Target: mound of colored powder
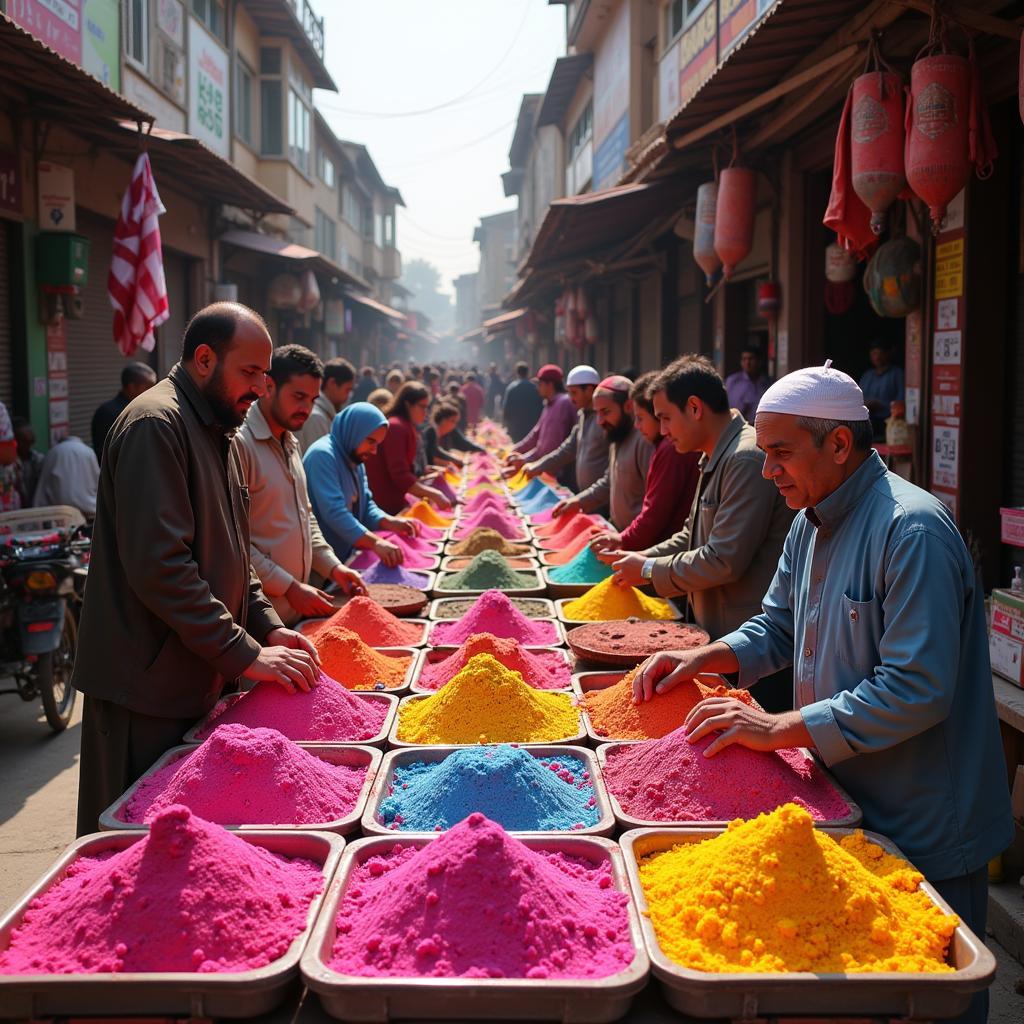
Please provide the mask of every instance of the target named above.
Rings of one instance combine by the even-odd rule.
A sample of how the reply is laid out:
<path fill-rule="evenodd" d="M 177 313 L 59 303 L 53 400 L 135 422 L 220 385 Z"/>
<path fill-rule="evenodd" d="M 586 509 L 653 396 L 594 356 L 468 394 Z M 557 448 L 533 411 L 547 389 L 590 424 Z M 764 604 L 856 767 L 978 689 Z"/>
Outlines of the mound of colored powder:
<path fill-rule="evenodd" d="M 466 499 L 471 498 L 487 493 L 503 496 L 504 492 L 500 485 L 492 483 L 483 483 L 467 488 L 465 495 Z"/>
<path fill-rule="evenodd" d="M 425 529 L 421 528 L 421 536 L 415 537 L 409 537 L 389 531 L 379 531 L 376 535 L 397 545 L 407 552 L 418 552 L 430 555 L 435 555 L 439 552 L 440 547 L 436 540 L 430 540 Z M 442 534 L 443 531 L 436 531 Z"/>
<path fill-rule="evenodd" d="M 397 738 L 403 742 L 422 745 L 496 743 L 541 743 L 562 740 L 579 732 L 579 713 L 570 695 L 533 689 L 525 683 L 520 675 L 505 668 L 493 656 L 481 654 L 476 656 L 436 694 L 407 702 L 400 707 Z"/>
<path fill-rule="evenodd" d="M 457 485 L 460 480 L 456 477 L 454 481 L 450 481 L 447 473 L 434 479 L 432 485 L 454 505 L 457 500 L 457 497 L 452 485 L 453 483 Z"/>
<path fill-rule="evenodd" d="M 535 532 L 538 537 L 549 537 L 560 532 L 567 525 L 579 521 L 584 521 L 592 525 L 596 525 L 597 517 L 577 512 L 555 518 L 551 516 L 550 510 L 531 516 L 531 520 L 535 525 Z"/>
<path fill-rule="evenodd" d="M 373 647 L 414 646 L 420 642 L 423 636 L 423 629 L 421 625 L 404 622 L 369 597 L 358 596 L 353 598 L 322 624 L 321 629 L 332 627 L 342 627 L 354 633 L 365 643 Z"/>
<path fill-rule="evenodd" d="M 475 529 L 483 527 L 493 530 L 506 539 L 521 541 L 526 537 L 526 533 L 523 522 L 513 516 L 491 509 L 486 509 L 481 512 L 466 517 L 455 530 L 453 534 L 453 539 L 462 540 L 470 536 Z"/>
<path fill-rule="evenodd" d="M 463 511 L 467 514 L 475 513 L 484 509 L 492 508 L 503 512 L 509 508 L 509 504 L 503 497 L 491 492 L 483 492 L 471 498 L 465 503 Z"/>
<path fill-rule="evenodd" d="M 553 568 L 548 571 L 548 575 L 551 581 L 558 583 L 571 584 L 595 584 L 612 576 L 613 572 L 611 566 L 600 561 L 588 544 L 582 548 L 568 563 Z"/>
<path fill-rule="evenodd" d="M 532 515 L 554 507 L 561 499 L 556 493 L 548 487 L 520 505 L 520 511 L 525 514 Z"/>
<path fill-rule="evenodd" d="M 506 599 L 510 606 L 528 619 L 550 619 L 552 614 L 550 603 L 543 599 L 514 597 Z M 444 598 L 438 603 L 436 619 L 458 619 L 470 613 L 481 598 L 468 597 L 464 598 Z M 553 645 L 561 642 L 556 639 L 543 641 L 543 645 Z M 447 627 L 450 623 L 440 623 Z M 547 622 L 537 624 L 546 626 Z M 484 630 L 492 633 L 496 630 Z M 499 632 L 494 635 L 504 635 Z M 534 641 L 528 641 L 532 646 Z"/>
<path fill-rule="evenodd" d="M 419 551 L 411 550 L 405 550 L 401 568 L 406 569 L 433 569 L 436 565 L 435 557 Z M 352 559 L 348 566 L 358 571 L 366 570 L 381 564 L 381 558 L 373 551 L 366 550 L 361 552 Z"/>
<path fill-rule="evenodd" d="M 585 692 L 583 704 L 590 718 L 593 733 L 614 740 L 638 740 L 660 738 L 679 728 L 695 705 L 710 696 L 726 696 L 735 697 L 751 705 L 755 704 L 748 690 L 730 689 L 723 686 L 710 687 L 696 680 L 690 680 L 646 702 L 634 705 L 632 683 L 641 666 L 626 674 L 612 686 Z"/>
<path fill-rule="evenodd" d="M 650 597 L 635 588 L 618 586 L 612 577 L 604 580 L 576 599 L 566 602 L 563 608 L 566 618 L 575 621 L 603 621 L 632 618 L 644 620 L 669 620 L 677 617 L 668 602 L 662 599 Z"/>
<path fill-rule="evenodd" d="M 491 474 L 487 472 L 477 472 L 468 483 L 468 487 L 478 487 L 484 485 L 489 487 L 495 484 Z"/>
<path fill-rule="evenodd" d="M 594 531 L 594 524 L 589 520 L 583 517 L 575 518 L 566 522 L 563 529 L 549 536 L 539 539 L 540 546 L 547 550 L 561 550 L 571 543 L 581 541 L 588 542 Z"/>
<path fill-rule="evenodd" d="M 153 818 L 149 833 L 123 851 L 75 859 L 62 879 L 31 903 L 21 924 L 13 930 L 9 948 L 0 955 L 0 974 L 73 974 L 161 972 L 230 973 L 263 967 L 281 958 L 305 927 L 309 905 L 323 888 L 323 870 L 311 861 L 277 856 L 195 816 L 184 806 L 171 806 Z"/>
<path fill-rule="evenodd" d="M 379 822 L 400 831 L 439 831 L 449 829 L 473 812 L 479 812 L 509 831 L 567 831 L 595 825 L 599 818 L 591 778 L 583 762 L 573 757 L 538 758 L 523 748 L 501 745 L 457 750 L 439 762 L 415 762 L 397 768 L 389 782 L 387 795 L 379 807 Z"/>
<path fill-rule="evenodd" d="M 522 504 L 530 500 L 545 491 L 550 491 L 550 488 L 539 478 L 534 478 L 527 483 L 522 487 L 517 489 L 518 493 L 515 499 L 517 503 Z"/>
<path fill-rule="evenodd" d="M 506 481 L 507 486 L 514 492 L 521 492 L 533 482 L 527 480 L 525 472 L 521 469 Z M 529 495 L 522 495 L 518 500 Z"/>
<path fill-rule="evenodd" d="M 402 565 L 391 567 L 386 566 L 379 560 L 361 574 L 365 583 L 399 584 L 421 590 L 426 589 L 430 578 L 421 573 L 411 572 Z"/>
<path fill-rule="evenodd" d="M 526 684 L 536 689 L 567 689 L 571 684 L 571 668 L 560 651 L 531 652 L 515 640 L 496 637 L 488 633 L 473 634 L 454 653 L 438 662 L 425 662 L 418 681 L 424 688 L 435 690 L 442 688 L 476 655 L 489 654 L 509 670 L 518 672 Z"/>
<path fill-rule="evenodd" d="M 591 537 L 589 531 L 581 531 L 577 536 L 567 542 L 564 546 L 560 546 L 555 550 L 548 550 L 546 554 L 545 565 L 563 566 L 575 559 L 590 543 Z"/>
<path fill-rule="evenodd" d="M 347 975 L 399 977 L 539 978 L 599 978 L 622 972 L 634 959 L 627 913 L 628 897 L 614 887 L 609 860 L 596 862 L 562 853 L 532 850 L 477 812 L 420 848 L 398 844 L 381 856 L 372 857 L 356 868 L 341 899 L 331 968 Z"/>
<path fill-rule="evenodd" d="M 436 510 L 424 500 L 420 500 L 399 514 L 401 518 L 410 518 L 415 519 L 427 526 L 438 528 L 445 528 L 450 525 L 451 517 L 444 515 Z"/>
<path fill-rule="evenodd" d="M 322 671 L 347 689 L 354 690 L 375 690 L 401 688 L 412 660 L 411 656 L 393 656 L 377 651 L 362 641 L 356 633 L 338 624 L 325 624 L 311 639 L 320 656 Z"/>
<path fill-rule="evenodd" d="M 546 646 L 558 643 L 558 634 L 553 622 L 534 622 L 520 611 L 516 603 L 499 590 L 484 591 L 459 622 L 440 622 L 431 629 L 428 639 L 432 645 L 460 645 L 476 633 L 488 633 L 497 637 L 513 639 L 526 646 Z"/>
<path fill-rule="evenodd" d="M 813 826 L 813 819 L 805 809 L 790 804 L 749 821 L 732 821 L 723 834 L 699 843 L 679 845 L 640 859 L 640 878 L 658 941 L 666 956 L 688 968 L 709 972 L 950 972 L 944 956 L 958 920 L 943 913 L 919 887 L 922 877 L 912 866 L 867 840 L 861 831 L 837 841 Z"/>
<path fill-rule="evenodd" d="M 332 764 L 317 758 L 272 728 L 251 729 L 239 724 L 227 724 L 216 728 L 211 736 L 191 754 L 160 769 L 141 784 L 123 810 L 123 820 L 130 823 L 150 822 L 171 805 L 182 804 L 202 819 L 223 825 L 310 825 L 328 823 L 344 817 L 353 810 L 366 777 L 366 769 Z"/>
<path fill-rule="evenodd" d="M 486 550 L 475 556 L 469 566 L 459 572 L 442 574 L 437 585 L 439 590 L 479 590 L 483 591 L 493 589 L 508 590 L 537 588 L 538 582 L 535 573 L 512 570 L 502 555 L 492 550 Z"/>
<path fill-rule="evenodd" d="M 332 679 L 321 674 L 319 684 L 310 691 L 289 694 L 276 682 L 261 682 L 218 715 L 199 732 L 198 739 L 203 740 L 210 736 L 215 728 L 231 723 L 239 723 L 251 727 L 272 727 L 295 742 L 358 742 L 373 739 L 379 735 L 388 714 L 388 705 L 382 700 L 369 700 L 352 694 Z"/>
<path fill-rule="evenodd" d="M 487 527 L 476 527 L 463 539 L 457 541 L 449 546 L 448 555 L 473 556 L 485 550 L 493 550 L 505 556 L 524 555 L 529 555 L 532 549 L 527 545 L 510 541 L 504 537 L 497 531 Z"/>
<path fill-rule="evenodd" d="M 749 819 L 791 802 L 805 808 L 817 821 L 836 821 L 847 817 L 851 810 L 811 757 L 794 748 L 762 753 L 734 744 L 708 759 L 702 753 L 716 736 L 707 736 L 690 745 L 681 726 L 660 739 L 610 749 L 603 768 L 604 780 L 626 813 L 639 819 L 670 822 L 727 821 L 737 818 Z"/>

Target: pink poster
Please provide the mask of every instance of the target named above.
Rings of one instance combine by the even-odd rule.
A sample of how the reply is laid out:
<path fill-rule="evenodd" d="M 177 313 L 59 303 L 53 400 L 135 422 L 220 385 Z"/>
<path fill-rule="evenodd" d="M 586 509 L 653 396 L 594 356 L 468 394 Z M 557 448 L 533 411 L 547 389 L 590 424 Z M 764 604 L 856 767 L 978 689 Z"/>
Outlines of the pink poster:
<path fill-rule="evenodd" d="M 7 13 L 10 18 L 46 45 L 70 61 L 78 65 L 82 63 L 82 0 L 8 0 Z"/>

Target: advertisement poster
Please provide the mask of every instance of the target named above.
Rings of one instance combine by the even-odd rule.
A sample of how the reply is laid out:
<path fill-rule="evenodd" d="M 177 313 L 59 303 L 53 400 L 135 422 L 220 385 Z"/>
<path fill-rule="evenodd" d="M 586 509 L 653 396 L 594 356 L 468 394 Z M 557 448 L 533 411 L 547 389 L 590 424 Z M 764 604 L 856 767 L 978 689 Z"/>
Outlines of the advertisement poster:
<path fill-rule="evenodd" d="M 189 105 L 188 130 L 216 153 L 230 159 L 228 71 L 228 55 L 221 45 L 195 19 L 189 18 Z"/>
<path fill-rule="evenodd" d="M 17 214 L 22 213 L 22 204 L 21 181 L 19 161 L 17 154 L 4 151 L 0 151 L 0 209 Z"/>
<path fill-rule="evenodd" d="M 46 344 L 48 369 L 49 419 L 50 427 L 50 446 L 54 445 L 69 434 L 69 406 L 67 344 L 64 317 L 58 317 L 56 322 L 48 325 L 46 331 Z"/>
<path fill-rule="evenodd" d="M 658 119 L 665 122 L 676 112 L 680 105 L 679 98 L 679 56 L 682 42 L 677 41 L 662 57 L 659 63 L 659 102 Z"/>
<path fill-rule="evenodd" d="M 593 188 L 597 190 L 614 184 L 624 169 L 625 154 L 629 144 L 629 4 L 623 4 L 595 52 L 594 79 L 594 161 Z"/>
<path fill-rule="evenodd" d="M 74 171 L 70 168 L 47 161 L 39 161 L 37 165 L 38 217 L 40 230 L 63 231 L 74 231 L 76 226 L 75 208 Z"/>
<path fill-rule="evenodd" d="M 83 11 L 82 52 L 82 67 L 110 89 L 120 92 L 120 3 L 116 0 L 85 0 Z"/>
<path fill-rule="evenodd" d="M 681 38 L 681 48 L 679 60 L 680 76 L 679 92 L 681 105 L 685 105 L 711 76 L 718 65 L 718 21 L 715 5 L 711 4 L 686 31 Z"/>
<path fill-rule="evenodd" d="M 82 0 L 8 0 L 6 7 L 7 16 L 50 48 L 73 63 L 82 66 Z"/>

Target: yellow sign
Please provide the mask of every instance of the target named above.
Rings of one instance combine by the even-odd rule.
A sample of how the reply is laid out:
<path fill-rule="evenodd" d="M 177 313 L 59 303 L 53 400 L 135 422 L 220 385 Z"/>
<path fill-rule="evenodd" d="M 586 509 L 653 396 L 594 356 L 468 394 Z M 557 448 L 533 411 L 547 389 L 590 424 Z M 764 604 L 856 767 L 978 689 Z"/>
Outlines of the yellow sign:
<path fill-rule="evenodd" d="M 963 294 L 964 239 L 961 238 L 936 245 L 935 278 L 935 299 L 955 298 Z"/>

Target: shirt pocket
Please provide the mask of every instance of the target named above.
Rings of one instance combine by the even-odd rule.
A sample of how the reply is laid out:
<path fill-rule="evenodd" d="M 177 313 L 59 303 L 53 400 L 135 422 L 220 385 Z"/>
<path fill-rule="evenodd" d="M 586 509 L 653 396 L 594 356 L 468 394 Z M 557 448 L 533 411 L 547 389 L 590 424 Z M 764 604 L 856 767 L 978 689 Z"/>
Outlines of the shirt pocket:
<path fill-rule="evenodd" d="M 706 542 L 710 536 L 720 504 L 717 499 L 704 497 L 700 500 L 698 508 L 699 527 L 701 543 Z M 691 547 L 698 546 L 691 543 Z"/>
<path fill-rule="evenodd" d="M 882 609 L 880 599 L 874 598 L 864 601 L 857 601 L 844 594 L 840 600 L 840 612 L 835 645 L 835 654 L 841 661 L 855 669 L 863 676 L 871 674 L 879 662 L 879 648 L 882 632 Z"/>

